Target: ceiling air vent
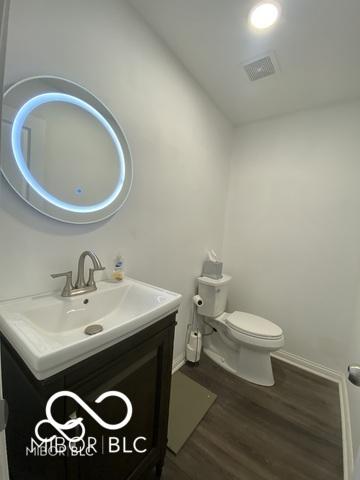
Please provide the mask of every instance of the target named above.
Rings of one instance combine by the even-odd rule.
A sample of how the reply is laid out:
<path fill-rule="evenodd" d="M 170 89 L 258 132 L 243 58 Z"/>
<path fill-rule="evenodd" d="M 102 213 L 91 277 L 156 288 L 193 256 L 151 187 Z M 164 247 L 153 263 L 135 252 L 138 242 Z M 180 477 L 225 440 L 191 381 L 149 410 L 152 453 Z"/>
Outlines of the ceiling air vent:
<path fill-rule="evenodd" d="M 245 64 L 243 66 L 248 76 L 251 81 L 255 81 L 268 76 L 275 74 L 276 70 L 275 66 L 276 64 L 275 60 L 272 56 L 268 55 L 267 56 L 260 58 Z"/>

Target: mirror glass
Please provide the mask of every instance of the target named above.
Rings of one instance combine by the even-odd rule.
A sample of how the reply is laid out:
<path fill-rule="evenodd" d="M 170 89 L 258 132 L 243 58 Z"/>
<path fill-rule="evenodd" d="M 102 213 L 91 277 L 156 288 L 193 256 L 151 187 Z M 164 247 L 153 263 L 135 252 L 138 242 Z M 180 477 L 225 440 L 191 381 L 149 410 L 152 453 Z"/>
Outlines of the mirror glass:
<path fill-rule="evenodd" d="M 90 223 L 102 220 L 115 213 L 127 198 L 132 183 L 132 163 L 128 144 L 119 125 L 109 110 L 93 95 L 81 86 L 67 80 L 55 77 L 35 77 L 16 83 L 4 93 L 1 139 L 1 171 L 9 183 L 24 200 L 42 213 L 61 221 L 73 223 Z"/>

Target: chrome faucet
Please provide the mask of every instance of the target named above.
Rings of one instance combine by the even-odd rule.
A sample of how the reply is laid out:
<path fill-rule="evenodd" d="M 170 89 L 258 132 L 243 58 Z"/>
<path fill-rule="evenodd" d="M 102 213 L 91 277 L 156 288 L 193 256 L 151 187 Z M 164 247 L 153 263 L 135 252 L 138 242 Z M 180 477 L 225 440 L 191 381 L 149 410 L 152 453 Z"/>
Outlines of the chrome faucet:
<path fill-rule="evenodd" d="M 78 270 L 77 279 L 75 285 L 73 285 L 72 278 L 72 271 L 65 272 L 63 273 L 51 274 L 51 278 L 56 278 L 64 276 L 66 277 L 66 282 L 61 294 L 64 297 L 69 297 L 83 294 L 88 293 L 97 289 L 94 277 L 94 271 L 100 271 L 106 269 L 102 265 L 99 259 L 96 254 L 90 251 L 85 251 L 80 254 L 78 265 Z M 85 282 L 85 260 L 87 256 L 91 259 L 94 267 L 89 269 L 89 276 L 87 282 Z"/>

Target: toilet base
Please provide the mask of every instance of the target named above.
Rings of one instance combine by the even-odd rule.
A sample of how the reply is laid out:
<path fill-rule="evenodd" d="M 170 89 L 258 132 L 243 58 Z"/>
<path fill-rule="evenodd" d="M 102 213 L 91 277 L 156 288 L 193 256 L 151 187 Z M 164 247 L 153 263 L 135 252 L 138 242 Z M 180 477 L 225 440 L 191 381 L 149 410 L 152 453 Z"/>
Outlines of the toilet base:
<path fill-rule="evenodd" d="M 238 375 L 237 374 L 236 370 L 231 367 L 230 366 L 226 361 L 224 357 L 223 357 L 217 353 L 207 348 L 203 348 L 203 353 L 207 356 L 213 361 L 220 366 L 229 372 L 233 374 Z"/>
<path fill-rule="evenodd" d="M 231 373 L 236 375 L 241 378 L 255 384 L 263 386 L 273 386 L 275 383 L 274 379 L 270 352 L 252 349 L 242 345 L 237 354 L 236 368 L 231 367 L 224 357 L 210 349 L 205 347 L 203 351 L 207 356 L 220 366 Z"/>
<path fill-rule="evenodd" d="M 239 352 L 238 362 L 237 375 L 246 380 L 259 385 L 266 386 L 273 386 L 275 383 L 274 379 L 270 353 L 269 351 L 249 348 L 245 345 L 241 345 Z"/>

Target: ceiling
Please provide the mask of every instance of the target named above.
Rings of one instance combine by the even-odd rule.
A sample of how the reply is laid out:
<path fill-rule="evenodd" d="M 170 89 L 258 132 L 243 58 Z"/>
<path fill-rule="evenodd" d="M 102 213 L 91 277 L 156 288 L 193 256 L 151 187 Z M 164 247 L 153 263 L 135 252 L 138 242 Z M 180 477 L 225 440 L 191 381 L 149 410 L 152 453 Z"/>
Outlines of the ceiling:
<path fill-rule="evenodd" d="M 260 34 L 250 30 L 247 23 L 248 12 L 258 0 L 128 0 L 142 15 L 196 79 L 223 113 L 236 125 L 281 114 L 360 97 L 360 0 L 277 0 L 282 6 L 281 21 L 269 31 Z M 276 74 L 251 83 L 242 67 L 243 63 L 274 50 L 281 71 Z"/>

